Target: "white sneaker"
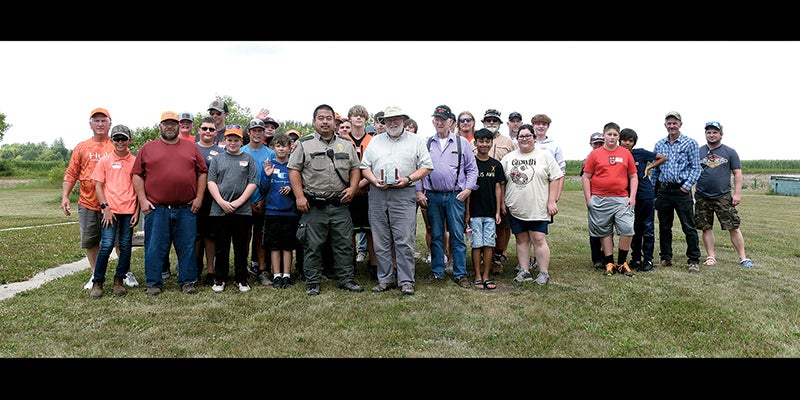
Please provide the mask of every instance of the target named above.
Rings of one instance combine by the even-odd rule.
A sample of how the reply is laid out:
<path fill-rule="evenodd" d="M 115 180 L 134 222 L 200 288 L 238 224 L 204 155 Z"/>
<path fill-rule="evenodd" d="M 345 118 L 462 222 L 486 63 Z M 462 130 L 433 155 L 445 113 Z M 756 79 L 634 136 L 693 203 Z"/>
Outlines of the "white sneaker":
<path fill-rule="evenodd" d="M 240 292 L 246 292 L 250 290 L 250 287 L 247 282 L 241 282 L 243 283 L 237 282 L 236 281 L 236 286 Z"/>
<path fill-rule="evenodd" d="M 453 262 L 451 261 L 449 262 L 447 262 L 445 266 L 445 272 L 448 273 L 452 273 L 453 271 Z"/>
<path fill-rule="evenodd" d="M 130 287 L 135 287 L 139 285 L 139 284 L 134 275 L 133 272 L 129 271 L 130 272 L 127 272 L 126 276 L 123 280 L 124 284 Z"/>
<path fill-rule="evenodd" d="M 530 272 L 525 270 L 521 270 L 514 279 L 515 282 L 519 282 L 532 281 L 534 280 L 531 273 Z"/>
<path fill-rule="evenodd" d="M 225 283 L 224 281 L 219 283 L 215 282 L 212 286 L 212 291 L 218 293 L 223 291 L 225 287 Z"/>
<path fill-rule="evenodd" d="M 360 252 L 357 253 L 356 262 L 360 263 L 365 261 L 366 257 L 367 256 L 365 252 L 358 251 Z"/>
<path fill-rule="evenodd" d="M 425 260 L 426 263 L 430 264 L 431 262 L 431 256 L 432 255 L 428 254 Z"/>
<path fill-rule="evenodd" d="M 84 285 L 83 289 L 86 290 L 91 290 L 93 286 L 92 278 L 94 277 L 90 276 L 89 281 Z"/>

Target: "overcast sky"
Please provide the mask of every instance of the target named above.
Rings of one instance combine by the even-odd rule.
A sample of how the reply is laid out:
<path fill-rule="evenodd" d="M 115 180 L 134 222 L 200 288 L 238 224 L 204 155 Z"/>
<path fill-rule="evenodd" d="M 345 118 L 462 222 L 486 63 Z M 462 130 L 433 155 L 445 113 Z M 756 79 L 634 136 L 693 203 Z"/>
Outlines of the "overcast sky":
<path fill-rule="evenodd" d="M 521 113 L 525 123 L 536 113 L 545 113 L 553 119 L 548 135 L 561 143 L 566 159 L 583 159 L 590 149 L 589 136 L 610 120 L 639 133 L 638 147 L 653 149 L 655 141 L 667 135 L 663 118 L 668 111 L 677 110 L 683 115 L 683 132 L 704 144 L 704 122 L 715 120 L 723 124 L 723 142 L 735 148 L 743 159 L 800 159 L 796 117 L 800 92 L 800 42 L 770 41 L 655 41 L 505 41 L 405 42 L 401 41 L 245 42 L 138 42 L 84 41 L 76 42 L 0 42 L 2 86 L 0 90 L 0 111 L 11 126 L 1 143 L 52 142 L 61 136 L 68 149 L 91 136 L 88 113 L 97 106 L 109 109 L 114 124 L 124 124 L 133 129 L 157 125 L 162 110 L 204 112 L 217 95 L 228 96 L 255 113 L 263 107 L 278 121 L 291 120 L 311 123 L 314 107 L 325 102 L 344 116 L 352 105 L 363 104 L 371 114 L 396 104 L 419 123 L 421 134 L 432 134 L 431 114 L 438 104 L 446 104 L 456 113 L 469 110 L 480 120 L 488 107 L 501 111 L 504 123 L 513 110 Z"/>

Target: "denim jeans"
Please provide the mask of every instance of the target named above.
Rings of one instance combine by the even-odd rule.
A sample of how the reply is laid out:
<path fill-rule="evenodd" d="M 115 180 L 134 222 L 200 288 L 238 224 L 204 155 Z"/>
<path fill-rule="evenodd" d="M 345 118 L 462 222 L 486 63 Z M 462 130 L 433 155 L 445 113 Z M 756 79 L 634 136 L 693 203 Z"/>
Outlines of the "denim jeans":
<path fill-rule="evenodd" d="M 163 268 L 164 259 L 170 252 L 170 242 L 174 244 L 178 261 L 178 282 L 179 286 L 197 281 L 197 262 L 195 248 L 195 241 L 197 229 L 196 222 L 196 216 L 188 206 L 177 207 L 158 206 L 146 214 L 144 227 L 145 233 L 145 273 L 147 286 L 162 287 L 163 283 L 161 275 Z"/>
<path fill-rule="evenodd" d="M 453 274 L 456 280 L 467 274 L 466 267 L 466 246 L 464 242 L 465 220 L 465 203 L 457 199 L 458 192 L 437 192 L 427 191 L 426 195 L 428 202 L 428 217 L 431 228 L 431 272 L 438 278 L 444 278 L 445 273 L 444 256 L 445 252 L 444 245 L 444 230 L 445 222 L 450 235 L 450 244 L 452 248 Z"/>
<path fill-rule="evenodd" d="M 105 277 L 109 259 L 114 247 L 117 234 L 119 234 L 119 247 L 120 251 L 114 276 L 117 277 L 124 277 L 129 270 L 131 257 L 132 247 L 133 228 L 129 225 L 133 214 L 114 214 L 116 218 L 110 226 L 103 226 L 101 230 L 101 239 L 93 277 L 93 282 L 105 282 Z"/>

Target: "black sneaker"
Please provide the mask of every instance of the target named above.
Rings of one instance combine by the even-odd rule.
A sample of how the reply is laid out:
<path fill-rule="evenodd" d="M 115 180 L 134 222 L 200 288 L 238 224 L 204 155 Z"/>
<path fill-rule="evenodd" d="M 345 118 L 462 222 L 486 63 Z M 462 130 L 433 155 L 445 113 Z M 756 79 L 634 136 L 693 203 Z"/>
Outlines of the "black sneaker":
<path fill-rule="evenodd" d="M 289 276 L 283 276 L 282 279 L 282 288 L 287 288 L 291 286 L 293 286 L 294 283 L 291 277 Z"/>
<path fill-rule="evenodd" d="M 638 269 L 638 271 L 643 272 L 648 272 L 653 270 L 654 266 L 652 262 L 653 261 L 645 261 Z"/>
<path fill-rule="evenodd" d="M 272 279 L 272 284 L 273 288 L 280 289 L 284 288 L 284 281 L 283 277 L 276 277 Z"/>
<path fill-rule="evenodd" d="M 315 296 L 320 294 L 320 284 L 308 284 L 306 294 L 310 296 Z"/>
<path fill-rule="evenodd" d="M 634 261 L 630 261 L 632 262 L 629 264 L 631 270 L 638 270 L 641 268 L 642 264 L 642 262 L 638 260 Z"/>

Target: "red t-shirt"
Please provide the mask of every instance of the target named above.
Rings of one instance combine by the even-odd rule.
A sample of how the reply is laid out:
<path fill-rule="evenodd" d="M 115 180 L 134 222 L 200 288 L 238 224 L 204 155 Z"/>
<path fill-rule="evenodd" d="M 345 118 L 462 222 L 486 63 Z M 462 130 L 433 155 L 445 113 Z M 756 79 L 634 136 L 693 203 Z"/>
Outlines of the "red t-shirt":
<path fill-rule="evenodd" d="M 592 151 L 587 158 L 583 169 L 584 173 L 592 174 L 591 181 L 591 195 L 618 197 L 626 197 L 630 195 L 628 190 L 630 175 L 635 175 L 637 172 L 635 161 L 630 151 L 623 147 L 619 146 L 611 152 L 604 147 L 600 147 Z"/>

